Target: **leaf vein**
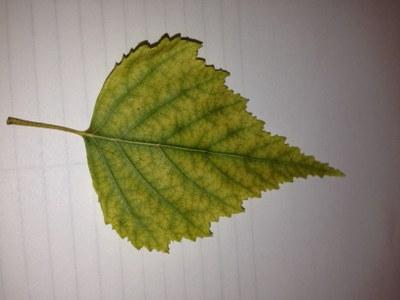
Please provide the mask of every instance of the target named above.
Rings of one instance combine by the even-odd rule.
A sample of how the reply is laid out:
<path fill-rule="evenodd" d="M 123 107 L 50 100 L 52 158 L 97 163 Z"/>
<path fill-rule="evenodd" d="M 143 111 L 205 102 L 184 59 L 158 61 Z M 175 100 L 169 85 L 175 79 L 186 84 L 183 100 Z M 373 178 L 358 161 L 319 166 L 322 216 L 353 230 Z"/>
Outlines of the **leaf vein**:
<path fill-rule="evenodd" d="M 232 181 L 236 184 L 240 186 L 252 194 L 255 192 L 239 181 L 237 180 L 219 167 L 209 156 L 206 156 L 206 161 L 210 163 L 217 171 L 230 181 Z"/>
<path fill-rule="evenodd" d="M 184 51 L 190 47 L 186 46 L 174 52 L 161 61 L 159 64 L 157 64 L 142 75 L 142 77 L 132 86 L 127 88 L 125 92 L 120 95 L 121 96 L 116 97 L 108 112 L 106 116 L 103 117 L 103 121 L 92 133 L 96 133 L 100 131 L 103 127 L 112 117 L 117 109 L 125 99 L 127 95 L 132 94 L 134 90 L 142 84 L 148 79 L 152 77 L 150 76 L 155 73 L 160 67 L 169 62 L 174 58 Z M 97 101 L 101 101 L 100 97 Z M 95 110 L 96 113 L 96 107 Z"/>
<path fill-rule="evenodd" d="M 145 224 L 142 217 L 135 213 L 134 209 L 131 205 L 123 190 L 120 185 L 119 185 L 114 173 L 105 155 L 104 154 L 102 149 L 94 139 L 95 148 L 94 146 L 94 149 L 99 153 L 101 158 L 103 162 L 106 167 L 107 172 L 111 177 L 113 185 L 116 187 L 119 193 L 122 197 L 123 201 L 127 207 L 131 216 L 135 218 L 149 234 L 150 236 L 156 244 L 160 243 L 155 239 L 154 234 L 150 229 L 147 224 Z"/>
<path fill-rule="evenodd" d="M 137 122 L 131 124 L 133 125 L 128 127 L 127 128 L 121 135 L 122 136 L 123 136 L 132 130 L 136 129 L 138 127 L 143 125 L 145 121 L 154 115 L 162 109 L 172 104 L 182 97 L 182 96 L 186 95 L 186 93 L 198 88 L 203 85 L 206 85 L 216 79 L 214 78 L 210 78 L 202 82 L 196 84 L 188 88 L 180 90 L 180 92 L 173 96 L 168 98 L 166 101 L 162 101 L 162 103 L 142 116 Z"/>
<path fill-rule="evenodd" d="M 224 205 L 225 205 L 235 210 L 238 209 L 233 206 L 228 203 L 227 203 L 221 198 L 210 191 L 203 186 L 199 185 L 197 182 L 187 175 L 177 163 L 166 153 L 164 149 L 160 148 L 161 151 L 167 160 L 186 180 L 198 189 L 206 194 L 211 197 L 214 198 Z"/>
<path fill-rule="evenodd" d="M 104 140 L 111 142 L 115 142 L 127 144 L 135 146 L 151 147 L 171 149 L 179 150 L 183 151 L 192 152 L 229 157 L 231 157 L 246 160 L 254 160 L 269 163 L 273 162 L 280 163 L 281 161 L 277 159 L 271 159 L 263 157 L 256 157 L 245 154 L 209 150 L 207 149 L 190 147 L 181 145 L 171 144 L 166 144 L 136 140 L 128 140 L 124 139 L 98 135 L 88 132 L 82 132 L 81 136 L 87 137 Z M 300 165 L 308 166 L 306 164 L 302 164 L 299 162 L 292 162 Z"/>
<path fill-rule="evenodd" d="M 240 101 L 233 102 L 226 105 L 220 106 L 212 110 L 207 111 L 203 114 L 187 123 L 184 126 L 177 128 L 173 131 L 167 136 L 161 139 L 162 142 L 166 141 L 175 136 L 181 132 L 189 128 L 195 124 L 213 115 L 218 112 L 224 111 L 226 109 L 242 102 L 242 100 L 238 100 Z"/>
<path fill-rule="evenodd" d="M 212 147 L 219 144 L 224 141 L 232 137 L 233 137 L 239 133 L 248 129 L 255 127 L 255 124 L 251 125 L 252 126 L 239 127 L 226 133 L 210 144 L 208 145 L 207 149 L 210 150 L 211 148 Z"/>
<path fill-rule="evenodd" d="M 203 229 L 202 229 L 189 218 L 178 208 L 170 201 L 162 195 L 158 189 L 149 181 L 139 169 L 136 165 L 123 148 L 120 143 L 116 142 L 116 143 L 123 154 L 127 159 L 135 172 L 150 189 L 150 190 L 158 196 L 157 198 L 163 201 L 158 201 L 161 203 L 168 206 L 169 208 L 173 210 L 187 223 L 188 223 L 197 229 L 201 232 L 203 232 Z"/>

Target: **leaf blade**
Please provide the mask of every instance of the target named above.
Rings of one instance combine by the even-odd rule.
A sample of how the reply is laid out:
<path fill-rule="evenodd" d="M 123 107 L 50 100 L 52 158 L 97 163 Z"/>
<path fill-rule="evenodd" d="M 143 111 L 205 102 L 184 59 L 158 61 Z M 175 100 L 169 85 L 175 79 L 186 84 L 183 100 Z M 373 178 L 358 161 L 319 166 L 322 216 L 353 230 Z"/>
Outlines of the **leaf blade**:
<path fill-rule="evenodd" d="M 168 251 L 170 242 L 184 238 L 194 239 L 211 235 L 210 222 L 216 221 L 222 216 L 230 216 L 243 211 L 242 201 L 251 197 L 260 197 L 262 191 L 278 188 L 284 182 L 291 182 L 295 177 L 320 176 L 342 176 L 341 172 L 285 143 L 285 138 L 272 135 L 263 129 L 264 123 L 246 111 L 246 99 L 226 87 L 225 82 L 228 72 L 206 65 L 204 61 L 196 56 L 201 43 L 178 36 L 172 37 L 165 36 L 155 45 L 143 44 L 122 59 L 106 80 L 95 106 L 91 124 L 84 136 L 90 171 L 105 217 L 105 222 L 111 224 L 121 237 L 127 237 L 135 247 Z"/>

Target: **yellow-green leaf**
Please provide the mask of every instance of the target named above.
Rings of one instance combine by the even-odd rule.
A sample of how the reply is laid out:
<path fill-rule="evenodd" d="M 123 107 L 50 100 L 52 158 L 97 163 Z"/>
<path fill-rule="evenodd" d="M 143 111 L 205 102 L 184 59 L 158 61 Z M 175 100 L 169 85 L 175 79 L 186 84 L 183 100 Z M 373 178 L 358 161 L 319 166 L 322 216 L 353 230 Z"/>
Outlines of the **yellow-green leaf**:
<path fill-rule="evenodd" d="M 252 197 L 260 197 L 260 191 L 277 188 L 280 183 L 309 175 L 341 175 L 339 171 L 316 161 L 313 157 L 302 155 L 298 148 L 287 146 L 283 137 L 273 136 L 263 130 L 264 124 L 246 111 L 246 100 L 225 86 L 224 82 L 228 72 L 206 65 L 204 60 L 197 58 L 198 49 L 202 46 L 199 42 L 177 36 L 171 38 L 165 35 L 156 45 L 142 44 L 124 58 L 114 69 L 105 82 L 96 103 L 90 127 L 87 131 L 94 136 L 84 136 L 88 154 L 89 166 L 105 217 L 105 222 L 111 224 L 121 237 L 126 237 L 138 248 L 145 247 L 166 252 L 171 241 L 185 238 L 194 239 L 211 235 L 209 222 L 216 221 L 220 217 L 243 211 L 242 200 Z"/>
<path fill-rule="evenodd" d="M 65 130 L 81 135 L 85 142 L 89 167 L 104 215 L 105 222 L 113 227 L 122 238 L 127 237 L 135 247 L 168 251 L 170 243 L 185 238 L 193 240 L 211 235 L 210 222 L 216 221 L 222 216 L 227 216 L 244 211 L 243 201 L 252 197 L 260 197 L 262 191 L 279 188 L 280 183 L 293 181 L 295 177 L 320 176 L 342 176 L 341 172 L 285 143 L 285 138 L 265 132 L 264 123 L 246 111 L 246 99 L 229 89 L 224 83 L 229 72 L 215 69 L 197 56 L 201 42 L 178 36 L 165 36 L 155 44 L 142 43 L 118 63 L 106 80 L 97 100 L 89 129 L 83 132 L 53 125 L 29 125 Z M 9 123 L 19 123 L 13 119 Z"/>

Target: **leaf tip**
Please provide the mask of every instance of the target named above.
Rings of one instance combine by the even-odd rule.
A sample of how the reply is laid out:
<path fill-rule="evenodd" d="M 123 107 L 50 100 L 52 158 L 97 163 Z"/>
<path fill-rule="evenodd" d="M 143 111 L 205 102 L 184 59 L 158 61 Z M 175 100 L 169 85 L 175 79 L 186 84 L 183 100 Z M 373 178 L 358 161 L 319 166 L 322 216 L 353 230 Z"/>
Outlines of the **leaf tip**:
<path fill-rule="evenodd" d="M 331 176 L 340 177 L 345 177 L 346 175 L 345 173 L 338 169 L 331 167 L 330 168 L 330 169 L 327 173 L 327 175 Z"/>
<path fill-rule="evenodd" d="M 319 170 L 322 171 L 317 175 L 320 177 L 328 176 L 337 177 L 344 177 L 346 176 L 345 173 L 338 169 L 331 166 L 327 163 L 321 163 L 319 164 L 323 167 Z"/>

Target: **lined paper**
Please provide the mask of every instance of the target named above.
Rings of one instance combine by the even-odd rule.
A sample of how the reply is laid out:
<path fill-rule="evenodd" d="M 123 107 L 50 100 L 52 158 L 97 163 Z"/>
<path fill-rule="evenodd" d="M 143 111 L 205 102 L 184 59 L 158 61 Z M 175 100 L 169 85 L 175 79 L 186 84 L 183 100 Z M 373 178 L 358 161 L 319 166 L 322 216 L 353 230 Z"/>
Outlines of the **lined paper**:
<path fill-rule="evenodd" d="M 400 73 L 398 58 L 400 45 L 399 6 L 393 3 L 375 4 L 371 1 L 334 4 L 328 1 L 162 0 L 147 1 L 63 0 L 0 0 L 0 232 L 0 299 L 356 299 L 398 299 L 400 292 L 397 282 L 400 275 L 400 215 L 398 178 L 400 143 L 399 127 L 400 117 L 398 80 Z M 289 137 L 288 141 L 341 169 L 348 175 L 345 179 L 318 179 L 298 180 L 276 191 L 264 193 L 261 200 L 245 201 L 246 212 L 212 225 L 213 237 L 190 242 L 173 243 L 169 254 L 137 250 L 105 225 L 89 173 L 82 140 L 62 132 L 5 126 L 7 115 L 83 129 L 88 126 L 96 98 L 105 78 L 123 55 L 143 40 L 156 41 L 165 33 L 182 35 L 204 41 L 200 54 L 211 64 L 230 71 L 228 86 L 250 99 L 247 107 L 258 117 L 267 121 L 267 130 Z"/>

